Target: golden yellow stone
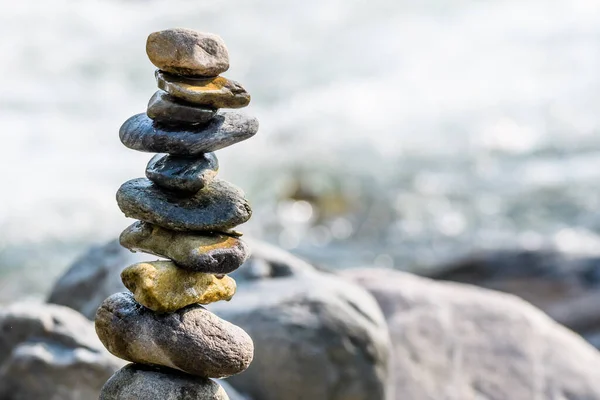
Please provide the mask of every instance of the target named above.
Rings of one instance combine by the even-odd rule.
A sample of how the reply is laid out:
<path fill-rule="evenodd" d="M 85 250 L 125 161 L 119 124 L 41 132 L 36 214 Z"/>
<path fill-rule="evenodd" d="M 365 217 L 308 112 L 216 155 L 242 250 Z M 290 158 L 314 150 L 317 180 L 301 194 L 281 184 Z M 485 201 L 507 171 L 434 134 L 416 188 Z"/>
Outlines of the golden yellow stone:
<path fill-rule="evenodd" d="M 236 288 L 235 280 L 226 275 L 220 279 L 211 274 L 190 271 L 179 268 L 172 261 L 157 261 L 153 262 L 145 262 L 132 265 L 122 270 L 121 277 L 123 283 L 133 294 L 136 301 L 146 307 L 157 312 L 172 312 L 193 304 L 207 304 L 222 300 L 230 300 L 234 295 Z"/>

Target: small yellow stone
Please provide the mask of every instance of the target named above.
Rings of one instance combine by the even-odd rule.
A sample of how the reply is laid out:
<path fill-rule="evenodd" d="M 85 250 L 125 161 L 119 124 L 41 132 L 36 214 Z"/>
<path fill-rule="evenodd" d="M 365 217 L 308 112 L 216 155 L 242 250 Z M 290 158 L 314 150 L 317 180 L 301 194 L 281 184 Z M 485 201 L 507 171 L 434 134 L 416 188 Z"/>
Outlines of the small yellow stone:
<path fill-rule="evenodd" d="M 207 304 L 222 300 L 230 300 L 234 295 L 236 288 L 235 280 L 226 275 L 220 279 L 212 274 L 190 271 L 179 268 L 172 261 L 156 261 L 154 262 L 145 262 L 132 265 L 124 269 L 121 274 L 121 278 L 124 284 L 134 295 L 135 301 L 152 310 L 159 312 L 172 312 L 193 304 Z"/>

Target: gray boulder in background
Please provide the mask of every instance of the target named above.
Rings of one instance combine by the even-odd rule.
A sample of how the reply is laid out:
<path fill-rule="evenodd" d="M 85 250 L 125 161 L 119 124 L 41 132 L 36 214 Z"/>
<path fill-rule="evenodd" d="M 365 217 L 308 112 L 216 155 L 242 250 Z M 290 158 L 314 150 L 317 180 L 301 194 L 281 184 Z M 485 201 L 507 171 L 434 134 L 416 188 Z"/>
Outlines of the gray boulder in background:
<path fill-rule="evenodd" d="M 158 257 L 142 253 L 133 253 L 120 246 L 118 239 L 101 246 L 95 246 L 76 260 L 54 285 L 48 299 L 49 303 L 64 305 L 80 312 L 89 319 L 93 320 L 99 306 L 106 298 L 115 293 L 127 290 L 121 282 L 120 272 L 127 266 L 140 262 L 159 259 Z"/>
<path fill-rule="evenodd" d="M 208 308 L 221 317 L 243 328 L 254 339 L 255 353 L 253 362 L 248 370 L 227 380 L 239 392 L 260 400 L 384 400 L 388 388 L 388 366 L 390 345 L 387 327 L 381 311 L 372 296 L 363 289 L 336 276 L 318 271 L 312 266 L 284 251 L 261 242 L 248 240 L 253 255 L 243 266 L 232 274 L 238 284 L 238 291 L 231 301 L 212 304 Z M 133 263 L 157 258 L 150 255 L 132 253 L 113 242 L 105 246 L 93 249 L 77 261 L 57 283 L 48 301 L 73 307 L 93 319 L 97 308 L 106 297 L 125 290 L 120 280 L 120 270 Z"/>
<path fill-rule="evenodd" d="M 79 313 L 66 307 L 45 304 L 29 303 L 19 303 L 0 308 L 0 398 L 4 400 L 96 400 L 101 387 L 108 378 L 125 363 L 108 353 L 97 338 L 92 323 Z"/>
<path fill-rule="evenodd" d="M 436 268 L 428 272 L 428 277 L 435 279 L 466 283 L 514 294 L 540 308 L 555 320 L 582 335 L 596 347 L 600 347 L 600 269 L 600 255 L 597 250 L 591 252 L 566 251 L 548 247 L 534 250 L 520 249 L 506 249 L 478 251 Z"/>
<path fill-rule="evenodd" d="M 254 340 L 255 358 L 247 371 L 227 379 L 232 385 L 256 399 L 267 400 L 316 400 L 372 400 L 385 399 L 388 389 L 388 368 L 390 345 L 386 324 L 379 308 L 373 298 L 362 289 L 333 275 L 316 271 L 307 264 L 280 250 L 274 248 L 270 259 L 256 258 L 250 260 L 244 269 L 238 271 L 238 291 L 230 303 L 212 303 L 209 308 L 225 319 L 245 329 Z"/>
<path fill-rule="evenodd" d="M 395 380 L 396 399 L 441 400 L 533 400 L 600 400 L 600 353 L 577 335 L 558 324 L 531 305 L 514 296 L 462 284 L 437 282 L 397 271 L 368 268 L 344 271 L 342 275 L 366 288 L 374 295 L 386 316 L 393 345 L 393 376 Z"/>

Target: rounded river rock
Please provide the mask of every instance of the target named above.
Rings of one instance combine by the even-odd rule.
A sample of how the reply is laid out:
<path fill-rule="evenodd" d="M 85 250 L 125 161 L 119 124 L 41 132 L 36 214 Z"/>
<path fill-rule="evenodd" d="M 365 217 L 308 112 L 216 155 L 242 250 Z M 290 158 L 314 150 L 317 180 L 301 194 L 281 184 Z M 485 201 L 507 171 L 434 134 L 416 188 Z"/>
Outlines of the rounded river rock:
<path fill-rule="evenodd" d="M 247 221 L 251 216 L 251 209 L 241 190 L 226 181 L 215 179 L 207 186 L 192 196 L 180 196 L 174 193 L 162 190 L 146 178 L 137 178 L 124 183 L 119 189 L 116 196 L 118 205 L 123 213 L 128 217 L 148 222 L 170 229 L 181 231 L 199 231 L 224 232 Z"/>
<path fill-rule="evenodd" d="M 158 314 L 142 306 L 134 300 L 133 295 L 129 293 L 117 293 L 106 299 L 96 313 L 95 324 L 97 334 L 106 348 L 117 357 L 140 364 L 163 366 L 180 370 L 189 374 L 203 377 L 222 378 L 242 372 L 248 367 L 253 357 L 253 342 L 244 330 L 218 317 L 199 305 L 190 306 L 172 313 Z"/>
<path fill-rule="evenodd" d="M 255 135 L 258 130 L 258 120 L 238 112 L 223 112 L 215 115 L 206 126 L 185 126 L 178 127 L 156 123 L 144 113 L 134 115 L 124 122 L 119 131 L 120 140 L 126 147 L 140 151 L 158 153 L 166 153 L 184 156 L 193 156 L 221 149 L 247 139 Z"/>
<path fill-rule="evenodd" d="M 159 69 L 177 74 L 186 75 L 216 76 L 229 69 L 229 58 L 227 49 L 224 42 L 218 35 L 200 32 L 191 29 L 175 28 L 152 33 L 148 37 L 146 45 L 146 52 L 151 62 Z"/>
<path fill-rule="evenodd" d="M 237 82 L 220 76 L 209 78 L 196 78 L 177 76 L 158 70 L 155 73 L 158 87 L 168 93 L 172 96 L 181 100 L 202 106 L 213 108 L 242 108 L 249 104 L 251 97 L 249 93 Z"/>
<path fill-rule="evenodd" d="M 222 387 L 217 383 L 209 379 L 191 376 L 174 370 L 146 366 L 138 364 L 130 364 L 117 371 L 103 386 L 98 400 L 144 400 L 148 399 L 165 400 L 230 400 Z"/>
<path fill-rule="evenodd" d="M 249 256 L 250 250 L 248 245 L 240 239 L 225 234 L 216 234 L 172 231 L 139 220 L 124 230 L 120 236 L 120 242 L 122 246 L 133 251 L 141 251 L 170 259 L 182 268 L 195 271 L 217 274 L 228 274 L 241 266 Z"/>
<path fill-rule="evenodd" d="M 175 156 L 164 154 L 158 154 L 151 159 L 146 168 L 146 177 L 156 184 L 169 190 L 195 193 L 211 182 L 217 174 L 219 166 L 217 158 L 214 153 L 204 153 L 193 158 L 187 157 Z"/>
<path fill-rule="evenodd" d="M 151 98 L 148 104 L 146 113 L 148 117 L 158 122 L 169 124 L 186 124 L 199 125 L 207 123 L 216 115 L 217 109 L 201 107 L 178 100 L 161 90 L 158 90 Z"/>
<path fill-rule="evenodd" d="M 235 293 L 236 287 L 236 281 L 228 276 L 224 276 L 220 279 L 213 274 L 191 271 L 179 268 L 172 261 L 154 261 L 134 264 L 124 269 L 121 273 L 121 279 L 126 288 L 132 292 L 136 301 L 146 307 L 157 312 L 172 312 L 193 304 L 207 304 L 222 300 L 229 301 Z"/>

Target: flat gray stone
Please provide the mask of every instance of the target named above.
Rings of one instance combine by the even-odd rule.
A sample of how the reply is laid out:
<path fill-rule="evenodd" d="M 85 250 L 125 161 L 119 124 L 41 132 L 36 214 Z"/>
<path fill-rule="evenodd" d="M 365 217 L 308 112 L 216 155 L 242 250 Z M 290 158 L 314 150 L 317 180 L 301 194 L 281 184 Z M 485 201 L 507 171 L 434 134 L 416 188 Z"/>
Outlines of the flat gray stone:
<path fill-rule="evenodd" d="M 153 120 L 161 123 L 170 124 L 181 124 L 204 125 L 210 121 L 217 113 L 217 109 L 203 107 L 191 104 L 178 100 L 162 90 L 158 90 L 151 98 L 148 104 L 146 114 Z"/>
<path fill-rule="evenodd" d="M 151 62 L 160 69 L 177 74 L 186 75 L 192 75 L 215 76 L 229 69 L 229 58 L 227 49 L 223 40 L 218 35 L 182 28 L 175 28 L 152 33 L 148 37 L 146 45 L 146 52 Z"/>
<path fill-rule="evenodd" d="M 205 153 L 194 157 L 195 158 L 168 155 L 164 154 L 158 154 L 151 159 L 146 168 L 146 177 L 158 185 L 169 190 L 193 193 L 197 192 L 211 182 L 217 174 L 219 166 L 217 158 L 214 153 Z"/>
<path fill-rule="evenodd" d="M 221 378 L 240 373 L 248 367 L 253 357 L 253 341 L 244 330 L 218 317 L 201 306 L 197 305 L 190 306 L 172 313 L 158 314 L 138 304 L 131 293 L 117 293 L 104 301 L 98 310 L 95 321 L 96 331 L 101 341 L 112 354 L 123 359 L 140 364 L 162 366 L 180 370 L 189 374 L 204 377 Z"/>
<path fill-rule="evenodd" d="M 131 400 L 135 399 L 148 400 L 230 400 L 223 388 L 217 383 L 209 379 L 191 376 L 175 370 L 151 367 L 138 364 L 128 364 L 113 375 L 102 388 L 99 400 Z"/>
<path fill-rule="evenodd" d="M 203 189 L 190 197 L 181 197 L 173 193 L 162 190 L 146 178 L 137 178 L 124 183 L 117 192 L 117 202 L 122 212 L 128 217 L 152 223 L 168 229 L 183 231 L 209 231 L 224 232 L 247 221 L 251 215 L 251 209 L 242 191 L 226 181 L 216 179 Z"/>
<path fill-rule="evenodd" d="M 248 257 L 250 252 L 248 245 L 240 239 L 222 234 L 200 234 L 188 232 L 180 232 L 168 230 L 149 223 L 138 221 L 127 228 L 120 236 L 121 245 L 133 251 L 141 251 L 170 259 L 182 268 L 200 272 L 216 274 L 227 274 L 239 268 Z"/>
<path fill-rule="evenodd" d="M 178 127 L 159 124 L 155 122 L 144 113 L 138 114 L 131 117 L 121 126 L 119 134 L 121 142 L 127 147 L 139 151 L 158 153 L 166 153 L 184 156 L 193 156 L 221 149 L 247 139 L 255 135 L 258 130 L 258 120 L 238 112 L 225 112 L 216 114 L 206 126 L 194 126 Z"/>
<path fill-rule="evenodd" d="M 158 69 L 155 73 L 158 87 L 168 93 L 172 96 L 181 100 L 202 106 L 213 108 L 241 108 L 247 106 L 251 99 L 250 94 L 237 82 L 221 76 L 210 78 L 196 78 L 186 77 L 169 74 Z"/>

